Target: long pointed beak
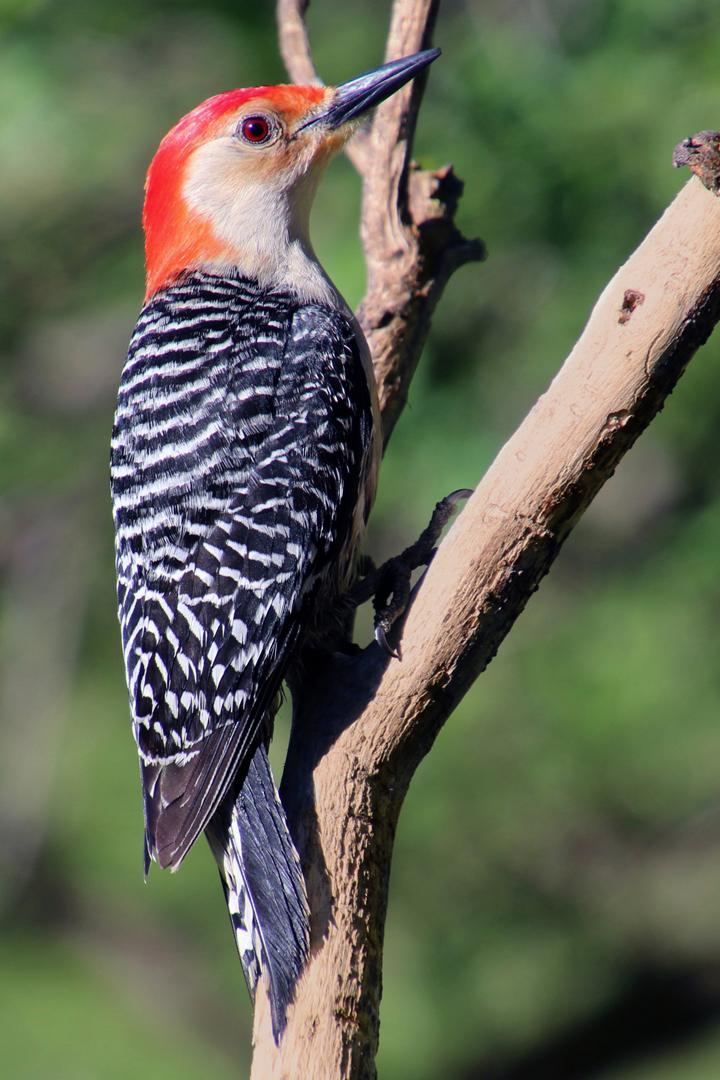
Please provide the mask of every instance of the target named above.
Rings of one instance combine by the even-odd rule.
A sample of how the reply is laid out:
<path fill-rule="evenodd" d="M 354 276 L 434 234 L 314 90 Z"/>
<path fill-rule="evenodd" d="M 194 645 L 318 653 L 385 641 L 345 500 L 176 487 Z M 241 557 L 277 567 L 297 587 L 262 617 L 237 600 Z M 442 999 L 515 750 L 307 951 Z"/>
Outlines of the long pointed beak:
<path fill-rule="evenodd" d="M 359 76 L 337 88 L 333 101 L 329 109 L 305 122 L 298 130 L 302 130 L 317 123 L 322 123 L 332 129 L 336 129 L 348 121 L 359 116 L 391 95 L 436 59 L 440 55 L 441 49 L 431 48 L 395 61 L 387 63 L 376 69 Z"/>

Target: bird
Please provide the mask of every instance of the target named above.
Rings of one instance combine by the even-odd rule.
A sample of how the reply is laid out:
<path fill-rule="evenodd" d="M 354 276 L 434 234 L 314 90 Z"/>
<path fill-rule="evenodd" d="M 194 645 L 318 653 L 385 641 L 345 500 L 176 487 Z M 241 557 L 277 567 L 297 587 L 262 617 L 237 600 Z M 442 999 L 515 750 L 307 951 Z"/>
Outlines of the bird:
<path fill-rule="evenodd" d="M 381 443 L 377 398 L 367 343 L 351 311 L 319 262 L 309 238 L 310 210 L 319 180 L 332 157 L 342 149 L 363 115 L 425 69 L 440 53 L 429 48 L 334 86 L 275 85 L 230 90 L 207 99 L 182 118 L 163 138 L 148 170 L 143 213 L 147 290 L 121 376 L 111 444 L 111 476 L 119 621 L 134 736 L 139 754 L 144 813 L 144 864 L 176 870 L 203 831 L 216 858 L 245 978 L 253 1001 L 260 978 L 266 979 L 275 1042 L 281 1038 L 296 985 L 309 952 L 309 910 L 303 874 L 269 765 L 268 748 L 280 694 L 308 642 L 321 639 L 334 606 L 356 577 L 363 533 L 374 495 Z"/>

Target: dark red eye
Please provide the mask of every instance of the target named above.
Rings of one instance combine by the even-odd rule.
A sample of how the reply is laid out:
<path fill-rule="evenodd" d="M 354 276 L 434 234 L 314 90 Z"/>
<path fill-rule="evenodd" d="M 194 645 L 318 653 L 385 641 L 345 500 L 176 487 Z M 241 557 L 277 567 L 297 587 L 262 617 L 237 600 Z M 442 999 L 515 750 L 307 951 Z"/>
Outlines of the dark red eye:
<path fill-rule="evenodd" d="M 240 133 L 245 140 L 251 143 L 257 144 L 262 143 L 268 140 L 271 134 L 271 125 L 267 118 L 263 116 L 258 115 L 246 117 L 241 123 L 240 128 Z"/>

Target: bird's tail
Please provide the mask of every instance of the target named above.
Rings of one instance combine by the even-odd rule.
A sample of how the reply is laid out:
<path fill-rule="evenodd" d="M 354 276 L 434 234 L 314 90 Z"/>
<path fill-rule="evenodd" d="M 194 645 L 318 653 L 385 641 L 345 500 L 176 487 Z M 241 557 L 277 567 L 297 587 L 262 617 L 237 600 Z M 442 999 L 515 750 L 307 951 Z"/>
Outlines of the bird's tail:
<path fill-rule="evenodd" d="M 238 951 L 252 1000 L 261 974 L 267 974 L 274 1039 L 278 1042 L 286 1023 L 287 1007 L 293 996 L 295 985 L 307 959 L 309 940 L 309 913 L 303 876 L 270 769 L 266 747 L 261 744 L 255 752 L 241 787 L 230 790 L 208 825 L 206 834 L 218 864 Z"/>

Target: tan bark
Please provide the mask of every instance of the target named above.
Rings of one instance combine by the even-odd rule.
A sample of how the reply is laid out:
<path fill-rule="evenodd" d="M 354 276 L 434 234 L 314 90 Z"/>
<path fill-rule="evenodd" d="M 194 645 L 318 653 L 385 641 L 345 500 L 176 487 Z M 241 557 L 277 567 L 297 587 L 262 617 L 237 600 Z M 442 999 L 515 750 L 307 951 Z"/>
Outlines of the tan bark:
<path fill-rule="evenodd" d="M 720 315 L 720 202 L 694 178 L 684 187 L 652 231 L 604 290 L 578 343 L 551 384 L 495 460 L 447 536 L 415 594 L 402 633 L 402 660 L 389 659 L 374 645 L 354 656 L 332 656 L 310 665 L 295 704 L 294 725 L 283 782 L 283 798 L 306 873 L 313 918 L 313 949 L 279 1048 L 273 1044 L 264 993 L 257 994 L 252 1078 L 366 1079 L 374 1077 L 382 967 L 382 941 L 390 864 L 397 817 L 412 774 L 455 705 L 490 660 L 554 559 L 574 523 L 670 393 L 695 350 L 705 341 Z M 399 414 L 434 302 L 443 286 L 431 275 L 420 299 L 407 292 L 425 271 L 408 253 L 417 241 L 417 229 L 400 214 L 386 223 L 382 215 L 412 198 L 412 182 L 403 193 L 402 155 L 394 143 L 391 185 L 366 176 L 363 234 L 370 254 L 369 296 L 362 307 L 382 390 L 387 434 Z M 413 13 L 432 15 L 433 3 L 397 0 L 392 33 L 415 28 L 395 55 L 419 47 Z M 388 317 L 378 326 L 367 316 L 378 281 L 383 280 Z M 383 130 L 391 141 L 401 129 L 387 116 L 377 118 L 370 136 L 374 153 Z M 373 251 L 397 251 L 386 273 Z M 451 214 L 445 217 L 446 238 L 454 233 Z M 401 193 L 388 200 L 393 184 Z"/>

